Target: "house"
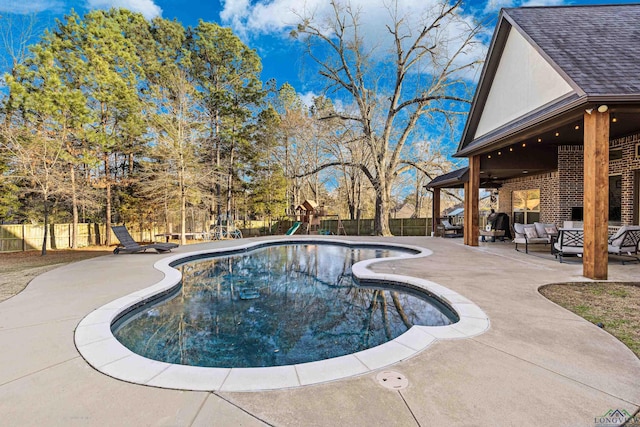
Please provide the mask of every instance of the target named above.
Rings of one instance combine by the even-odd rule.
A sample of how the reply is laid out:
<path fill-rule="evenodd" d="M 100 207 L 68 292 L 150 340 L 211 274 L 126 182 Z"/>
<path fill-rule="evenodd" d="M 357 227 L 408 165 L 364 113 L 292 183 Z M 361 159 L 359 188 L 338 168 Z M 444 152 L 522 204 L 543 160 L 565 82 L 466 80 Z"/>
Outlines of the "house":
<path fill-rule="evenodd" d="M 485 181 L 498 188 L 499 211 L 508 213 L 512 222 L 553 222 L 561 226 L 565 220 L 583 218 L 584 226 L 583 276 L 595 279 L 607 279 L 607 225 L 638 224 L 640 213 L 640 39 L 639 33 L 640 4 L 604 5 L 514 8 L 501 11 L 461 140 L 454 156 L 469 158 L 469 167 L 437 178 L 428 184 L 434 192 L 434 205 L 439 204 L 439 189 L 448 186 L 464 186 L 465 192 L 465 225 L 465 245 L 478 245 L 478 194 Z"/>

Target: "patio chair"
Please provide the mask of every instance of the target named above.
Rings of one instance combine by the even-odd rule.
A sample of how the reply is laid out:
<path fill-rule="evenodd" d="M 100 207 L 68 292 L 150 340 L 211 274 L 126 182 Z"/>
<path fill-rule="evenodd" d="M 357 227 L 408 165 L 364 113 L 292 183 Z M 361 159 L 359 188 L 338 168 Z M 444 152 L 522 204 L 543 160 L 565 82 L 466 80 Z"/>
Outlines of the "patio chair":
<path fill-rule="evenodd" d="M 559 230 L 558 239 L 554 244 L 554 253 L 561 263 L 563 262 L 563 257 L 567 255 L 573 255 L 581 257 L 584 251 L 584 230 L 580 228 L 563 228 Z"/>
<path fill-rule="evenodd" d="M 609 238 L 608 245 L 608 252 L 614 255 L 631 258 L 630 261 L 636 261 L 640 262 L 640 258 L 638 258 L 638 250 L 640 243 L 640 226 L 622 226 L 615 234 Z M 625 264 L 624 259 L 621 264 Z"/>
<path fill-rule="evenodd" d="M 463 235 L 463 226 L 457 225 L 453 225 L 446 219 L 442 219 L 441 221 L 441 225 L 442 225 L 444 229 L 444 233 L 443 237 L 459 237 Z"/>
<path fill-rule="evenodd" d="M 528 253 L 529 245 L 534 244 L 542 244 L 546 245 L 550 243 L 551 239 L 550 235 L 539 236 L 537 232 L 535 224 L 528 224 L 514 223 L 513 226 L 514 236 L 513 243 L 515 243 L 515 250 L 518 251 L 518 244 L 525 244 L 525 253 L 529 254 Z"/>
<path fill-rule="evenodd" d="M 148 249 L 155 249 L 158 253 L 170 251 L 174 248 L 178 247 L 180 245 L 173 243 L 156 243 L 141 245 L 134 241 L 127 229 L 126 226 L 111 226 L 112 230 L 120 242 L 121 247 L 119 246 L 115 248 L 113 252 L 114 254 L 144 252 Z"/>

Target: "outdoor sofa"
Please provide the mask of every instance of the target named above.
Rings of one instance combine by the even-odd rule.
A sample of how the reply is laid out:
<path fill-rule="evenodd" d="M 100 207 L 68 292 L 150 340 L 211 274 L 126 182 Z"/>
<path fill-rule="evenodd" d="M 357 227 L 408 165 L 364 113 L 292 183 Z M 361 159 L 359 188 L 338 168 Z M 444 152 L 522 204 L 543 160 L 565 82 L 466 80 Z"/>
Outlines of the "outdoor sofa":
<path fill-rule="evenodd" d="M 536 244 L 542 244 L 546 245 L 551 243 L 553 237 L 557 235 L 558 231 L 555 224 L 548 224 L 536 222 L 532 224 L 513 223 L 514 236 L 513 243 L 515 243 L 515 250 L 519 252 L 518 244 L 525 244 L 525 253 L 528 253 L 529 245 Z"/>

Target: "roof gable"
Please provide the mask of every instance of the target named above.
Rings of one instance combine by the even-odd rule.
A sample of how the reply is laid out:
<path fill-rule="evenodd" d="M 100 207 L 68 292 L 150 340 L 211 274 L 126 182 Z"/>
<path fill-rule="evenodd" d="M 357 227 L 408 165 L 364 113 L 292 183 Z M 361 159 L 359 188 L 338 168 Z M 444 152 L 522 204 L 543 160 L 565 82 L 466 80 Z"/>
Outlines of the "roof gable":
<path fill-rule="evenodd" d="M 572 87 L 522 35 L 516 29 L 511 28 L 508 35 L 489 90 L 487 94 L 474 136 L 477 138 L 572 92 Z"/>
<path fill-rule="evenodd" d="M 617 95 L 640 94 L 640 26 L 640 5 L 636 4 L 619 5 L 544 7 L 506 9 L 505 14 L 561 69 L 588 95 Z"/>
<path fill-rule="evenodd" d="M 592 102 L 640 102 L 640 39 L 639 23 L 640 19 L 640 4 L 619 5 L 542 7 L 502 9 L 457 152 L 454 156 L 463 157 L 479 150 L 485 150 L 497 142 L 502 141 L 570 111 L 576 111 Z M 507 98 L 511 104 L 509 117 L 500 120 L 498 103 L 488 98 L 500 92 L 494 84 L 503 54 L 509 55 L 508 41 L 512 33 L 518 33 L 572 89 L 564 95 L 534 108 L 537 103 L 530 103 L 531 110 L 520 115 L 526 108 L 518 109 L 520 101 Z M 503 87 L 509 97 L 516 97 L 513 93 Z"/>

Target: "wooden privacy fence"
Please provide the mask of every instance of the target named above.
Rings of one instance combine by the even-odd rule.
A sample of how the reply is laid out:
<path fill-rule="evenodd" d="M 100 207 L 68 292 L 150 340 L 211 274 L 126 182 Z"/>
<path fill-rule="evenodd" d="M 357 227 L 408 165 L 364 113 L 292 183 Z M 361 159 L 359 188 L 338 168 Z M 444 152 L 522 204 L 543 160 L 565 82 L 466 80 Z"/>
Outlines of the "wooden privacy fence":
<path fill-rule="evenodd" d="M 0 252 L 36 250 L 41 249 L 44 235 L 44 226 L 40 224 L 11 224 L 7 225 L 0 225 Z M 101 245 L 105 243 L 105 224 L 81 223 L 78 227 L 78 237 L 77 241 L 78 247 Z M 47 244 L 47 249 L 64 249 L 71 248 L 72 224 L 50 224 Z M 136 225 L 128 228 L 135 241 L 154 241 L 154 235 L 162 232 L 156 228 L 152 231 L 148 228 L 141 231 Z M 110 229 L 112 243 L 119 242 Z"/>
<path fill-rule="evenodd" d="M 431 236 L 431 218 L 412 218 L 410 219 L 390 219 L 389 222 L 391 233 L 396 236 Z M 374 219 L 362 219 L 360 220 L 341 220 L 343 226 L 347 235 L 374 235 Z M 338 225 L 336 220 L 322 220 L 319 228 L 327 230 L 334 234 L 337 234 Z"/>

